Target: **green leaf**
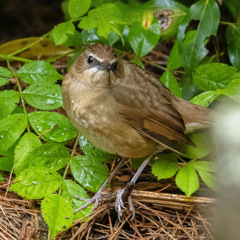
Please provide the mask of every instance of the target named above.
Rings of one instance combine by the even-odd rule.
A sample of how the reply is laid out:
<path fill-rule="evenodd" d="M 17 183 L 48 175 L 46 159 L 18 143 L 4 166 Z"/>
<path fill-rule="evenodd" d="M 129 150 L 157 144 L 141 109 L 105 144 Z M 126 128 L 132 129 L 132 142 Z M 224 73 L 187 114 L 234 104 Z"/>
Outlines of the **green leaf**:
<path fill-rule="evenodd" d="M 77 131 L 66 117 L 58 113 L 54 112 L 33 112 L 28 115 L 29 117 L 29 121 L 31 125 L 35 132 L 39 135 L 46 133 L 41 138 L 47 141 L 58 142 L 66 142 L 76 137 L 78 132 Z"/>
<path fill-rule="evenodd" d="M 0 91 L 0 119 L 1 119 L 8 116 L 9 115 L 13 112 L 19 102 L 20 96 L 19 92 L 18 92 L 11 90 Z"/>
<path fill-rule="evenodd" d="M 168 154 L 160 155 L 156 161 L 154 163 L 152 167 L 152 172 L 156 177 L 157 175 L 158 180 L 169 178 L 173 177 L 176 172 L 177 172 L 178 168 L 178 161 L 176 156 L 174 153 L 170 153 Z"/>
<path fill-rule="evenodd" d="M 91 156 L 76 156 L 74 157 L 73 157 L 70 163 L 70 165 L 71 171 L 74 177 L 82 186 L 91 191 L 96 192 L 97 192 L 106 180 L 107 180 L 108 176 L 108 171 L 104 165 L 100 162 Z"/>
<path fill-rule="evenodd" d="M 227 88 L 224 89 L 219 91 L 219 93 L 220 93 L 227 96 L 231 98 L 239 103 L 240 103 L 240 79 L 235 79 L 231 81 Z"/>
<path fill-rule="evenodd" d="M 237 69 L 226 64 L 218 63 L 209 63 L 211 64 L 207 64 L 199 66 L 196 70 L 193 76 L 193 79 L 198 88 L 202 90 L 203 91 L 208 91 L 226 88 L 230 81 L 231 81 L 231 77 L 237 72 Z"/>
<path fill-rule="evenodd" d="M 5 180 L 2 174 L 0 172 L 0 182 L 5 182 Z M 1 80 L 0 79 L 0 81 L 1 81 Z"/>
<path fill-rule="evenodd" d="M 189 163 L 190 165 L 190 166 L 194 167 L 195 170 L 200 171 L 215 172 L 216 172 L 216 167 L 214 162 L 208 161 L 201 161 L 197 160 L 199 161 L 193 161 Z"/>
<path fill-rule="evenodd" d="M 74 216 L 71 204 L 71 202 L 70 202 L 59 195 L 53 194 L 43 199 L 41 203 L 41 208 L 43 216 L 43 217 L 49 228 L 50 235 L 49 238 L 53 239 L 58 232 L 65 230 L 71 227 L 74 219 Z"/>
<path fill-rule="evenodd" d="M 143 63 L 140 59 L 133 59 L 131 62 L 143 68 L 145 68 L 145 67 Z"/>
<path fill-rule="evenodd" d="M 31 85 L 37 83 L 41 84 L 54 83 L 58 80 L 63 78 L 62 77 L 51 64 L 45 61 L 31 61 L 31 62 L 24 65 L 18 70 L 17 74 L 20 79 L 25 82 Z"/>
<path fill-rule="evenodd" d="M 237 22 L 239 22 L 240 16 L 240 10 L 239 12 L 240 6 L 240 1 L 238 0 L 225 0 L 224 3 L 227 7 L 229 11 L 232 15 L 236 21 Z"/>
<path fill-rule="evenodd" d="M 216 183 L 217 181 L 216 176 L 206 171 L 198 170 L 198 172 L 203 182 L 210 188 L 214 190 L 216 189 Z"/>
<path fill-rule="evenodd" d="M 9 153 L 8 152 L 8 156 L 7 154 L 0 157 L 0 170 L 7 171 L 7 172 L 11 172 L 13 165 L 13 161 L 14 155 Z"/>
<path fill-rule="evenodd" d="M 95 147 L 89 142 L 88 141 L 84 136 L 80 136 L 79 141 L 79 145 L 80 145 L 82 150 L 84 154 L 90 156 L 88 157 L 92 157 L 101 162 L 106 162 L 114 158 L 116 156 L 112 154 L 110 154 L 99 149 Z"/>
<path fill-rule="evenodd" d="M 107 39 L 103 37 L 98 36 L 97 33 L 97 29 L 89 29 L 91 30 L 84 29 L 81 33 L 82 40 L 84 45 L 90 45 L 96 43 L 100 43 L 110 45 L 110 46 L 117 42 L 120 38 L 116 33 L 111 30 L 111 32 L 109 34 Z"/>
<path fill-rule="evenodd" d="M 228 46 L 228 53 L 230 61 L 234 67 L 240 69 L 240 31 L 240 25 L 238 24 L 230 24 L 232 25 L 228 25 L 226 33 L 227 42 Z"/>
<path fill-rule="evenodd" d="M 63 168 L 68 162 L 70 158 L 70 155 L 67 148 L 60 144 L 54 143 L 48 143 L 46 144 L 40 145 L 39 147 L 35 148 L 30 152 L 26 161 L 29 163 L 29 167 L 44 167 L 56 171 Z"/>
<path fill-rule="evenodd" d="M 97 32 L 98 36 L 106 38 L 108 38 L 108 36 L 111 31 L 111 30 L 118 34 L 121 38 L 123 36 L 122 35 L 119 29 L 118 25 L 122 25 L 127 23 L 123 20 L 122 14 L 120 10 L 115 4 L 111 3 L 105 3 L 107 4 L 103 4 L 97 8 L 89 11 L 88 16 L 84 17 L 83 17 L 78 26 L 80 28 L 89 30 L 93 28 L 97 28 Z"/>
<path fill-rule="evenodd" d="M 168 59 L 167 68 L 170 70 L 178 69 L 178 68 L 182 67 L 182 63 L 180 54 L 179 53 L 179 44 L 180 43 L 176 42 L 173 47 L 171 51 Z"/>
<path fill-rule="evenodd" d="M 85 190 L 78 184 L 70 180 L 64 180 L 64 182 L 62 190 L 62 196 L 70 202 L 73 202 L 73 208 L 76 209 L 80 207 L 86 203 L 87 202 L 82 201 L 77 198 L 75 198 L 75 195 L 77 195 L 82 198 L 84 199 L 88 199 L 89 198 Z M 74 217 L 76 219 L 80 219 L 85 217 L 89 215 L 93 205 L 90 205 L 90 206 L 86 208 L 81 211 L 77 212 Z"/>
<path fill-rule="evenodd" d="M 3 67 L 0 66 L 0 86 L 2 86 L 6 84 L 9 80 L 8 78 L 13 77 L 12 73 L 7 69 Z"/>
<path fill-rule="evenodd" d="M 193 80 L 192 73 L 187 73 L 183 74 L 179 82 L 180 87 L 182 92 L 183 99 L 188 100 L 192 99 L 195 96 L 201 92 L 201 90 L 199 90 Z"/>
<path fill-rule="evenodd" d="M 194 134 L 189 135 L 189 139 L 196 145 L 194 146 L 186 145 L 185 153 L 187 153 L 183 156 L 190 158 L 191 159 L 199 159 L 204 157 L 208 155 L 209 154 L 211 149 L 210 146 L 209 138 L 206 135 L 202 134 L 198 134 L 194 133 Z"/>
<path fill-rule="evenodd" d="M 72 19 L 78 18 L 85 14 L 89 9 L 91 4 L 91 0 L 70 0 L 68 4 L 68 11 Z"/>
<path fill-rule="evenodd" d="M 216 91 L 206 91 L 208 92 L 204 92 L 200 94 L 199 94 L 193 98 L 192 98 L 190 102 L 192 102 L 192 103 L 206 107 L 210 105 L 216 98 L 220 96 L 220 95 L 221 94 Z"/>
<path fill-rule="evenodd" d="M 27 132 L 20 140 L 18 144 L 15 149 L 14 154 L 14 171 L 17 176 L 20 172 L 21 172 L 28 167 L 29 164 L 28 159 L 29 161 L 28 157 L 30 152 L 37 147 L 41 146 L 41 142 L 37 136 L 30 132 Z"/>
<path fill-rule="evenodd" d="M 11 185 L 10 190 L 15 192 L 20 196 L 25 197 L 28 199 L 39 199 L 49 195 L 56 191 L 60 186 L 62 182 L 62 177 L 59 173 L 52 171 L 51 171 L 47 168 L 35 167 L 37 168 L 32 168 L 26 169 L 19 174 L 14 180 L 15 183 Z"/>
<path fill-rule="evenodd" d="M 168 70 L 164 72 L 160 79 L 161 82 L 172 92 L 177 96 L 180 97 L 182 97 L 182 93 L 179 85 L 176 79 L 173 74 L 169 71 Z"/>
<path fill-rule="evenodd" d="M 196 191 L 199 187 L 199 179 L 197 174 L 193 167 L 191 165 L 187 164 L 188 165 L 183 166 L 178 172 L 175 180 L 177 185 L 186 195 L 188 197 Z"/>
<path fill-rule="evenodd" d="M 0 155 L 3 155 L 0 158 L 0 168 L 1 170 L 11 172 L 12 168 L 13 168 L 14 156 L 14 150 L 17 144 L 17 142 L 15 142 L 12 146 L 12 147 L 7 150 L 9 151 L 4 152 L 0 151 Z"/>
<path fill-rule="evenodd" d="M 71 22 L 63 22 L 54 27 L 54 29 L 52 31 L 50 36 L 51 38 L 55 43 L 57 45 L 63 44 L 68 38 L 68 35 L 73 35 L 75 31 L 75 27 L 73 23 Z"/>
<path fill-rule="evenodd" d="M 0 120 L 0 150 L 4 152 L 8 150 L 16 141 L 19 138 L 26 128 L 28 124 L 28 122 L 27 117 L 23 114 L 14 114 Z"/>
<path fill-rule="evenodd" d="M 140 167 L 145 159 L 146 158 L 131 158 L 132 166 L 133 169 L 136 169 Z"/>
<path fill-rule="evenodd" d="M 191 6 L 187 15 L 179 27 L 178 35 L 179 49 L 180 54 L 182 58 L 182 63 L 186 71 L 192 71 L 198 64 L 206 55 L 208 51 L 206 50 L 205 45 L 205 39 L 212 35 L 216 35 L 217 30 L 219 23 L 220 17 L 220 13 L 219 8 L 215 0 L 200 0 Z M 191 20 L 200 20 L 196 34 L 194 40 L 189 44 L 184 44 L 185 35 L 185 31 Z"/>
<path fill-rule="evenodd" d="M 62 101 L 62 97 L 61 90 L 60 86 L 55 84 L 48 84 L 44 83 L 46 84 L 34 84 L 28 87 L 23 91 L 23 95 L 26 102 L 30 105 L 36 108 L 43 110 L 49 110 L 58 108 L 62 106 L 63 105 Z"/>
<path fill-rule="evenodd" d="M 160 31 L 161 27 L 159 23 L 155 18 L 151 25 L 147 29 L 143 28 L 142 23 L 141 21 L 137 21 L 133 23 L 130 29 L 128 37 L 129 42 L 132 48 L 136 54 L 140 57 L 141 57 L 149 53 L 157 44 L 160 38 Z"/>

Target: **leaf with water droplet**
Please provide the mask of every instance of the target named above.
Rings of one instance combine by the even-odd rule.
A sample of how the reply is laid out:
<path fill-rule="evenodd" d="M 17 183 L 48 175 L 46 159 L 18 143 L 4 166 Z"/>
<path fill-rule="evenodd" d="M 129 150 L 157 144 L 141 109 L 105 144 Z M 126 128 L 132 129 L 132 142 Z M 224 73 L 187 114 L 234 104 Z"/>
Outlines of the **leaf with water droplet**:
<path fill-rule="evenodd" d="M 76 180 L 83 186 L 87 189 L 94 192 L 97 192 L 102 185 L 107 179 L 109 174 L 107 168 L 100 162 L 91 156 L 77 156 L 73 157 L 70 163 L 70 167 L 73 175 Z"/>
<path fill-rule="evenodd" d="M 34 84 L 28 87 L 23 91 L 23 95 L 26 102 L 30 105 L 39 109 L 44 110 L 49 110 L 58 108 L 62 106 L 62 96 L 60 86 L 56 84 L 51 84 L 46 83 L 42 84 Z M 54 97 L 53 95 L 54 92 Z"/>
<path fill-rule="evenodd" d="M 82 150 L 84 154 L 89 156 L 90 157 L 95 158 L 97 162 L 98 161 L 105 162 L 111 160 L 109 159 L 114 159 L 115 155 L 111 154 L 110 154 L 99 149 L 95 147 L 89 142 L 88 141 L 84 136 L 80 136 L 79 141 L 79 145 L 80 145 Z"/>
<path fill-rule="evenodd" d="M 77 131 L 66 117 L 58 113 L 54 112 L 46 112 L 40 111 L 38 112 L 33 112 L 29 114 L 29 119 L 30 123 L 34 130 L 38 135 L 45 133 L 42 137 L 44 140 L 52 142 L 66 142 L 76 137 L 77 135 Z"/>
<path fill-rule="evenodd" d="M 13 112 L 19 102 L 20 95 L 19 92 L 18 92 L 11 90 L 7 90 L 0 92 L 0 119 L 1 119 L 8 116 L 9 115 Z"/>
<path fill-rule="evenodd" d="M 36 84 L 34 83 L 44 84 L 55 83 L 58 79 L 62 79 L 62 77 L 50 63 L 45 61 L 31 61 L 20 68 L 17 73 L 18 77 L 23 81 L 29 84 Z"/>
<path fill-rule="evenodd" d="M 70 155 L 67 148 L 60 144 L 54 143 L 48 143 L 40 146 L 32 150 L 27 159 L 25 160 L 28 162 L 29 166 L 30 167 L 34 166 L 39 167 L 45 167 L 52 170 L 58 170 L 63 168 L 68 162 L 70 158 Z"/>
<path fill-rule="evenodd" d="M 64 182 L 62 190 L 62 196 L 70 202 L 73 202 L 73 208 L 76 209 L 85 204 L 87 202 L 83 201 L 82 201 L 77 198 L 75 198 L 75 195 L 77 195 L 82 198 L 84 199 L 88 199 L 89 198 L 85 190 L 78 184 L 70 180 L 64 180 Z M 89 215 L 93 205 L 90 205 L 90 206 L 86 208 L 81 211 L 77 212 L 74 217 L 76 219 L 80 219 Z M 82 221 L 85 221 L 89 218 L 86 218 Z"/>
<path fill-rule="evenodd" d="M 43 217 L 49 228 L 50 235 L 50 239 L 53 239 L 56 234 L 60 231 L 70 228 L 74 219 L 74 216 L 71 203 L 60 195 L 59 195 L 54 194 L 47 197 L 42 201 L 41 206 Z"/>
<path fill-rule="evenodd" d="M 29 162 L 27 161 L 32 160 L 28 158 L 29 154 L 37 147 L 41 146 L 41 142 L 39 138 L 34 134 L 30 132 L 27 132 L 20 140 L 18 144 L 15 149 L 14 154 L 14 171 L 17 175 L 22 171 L 28 167 L 29 163 Z"/>
<path fill-rule="evenodd" d="M 14 180 L 15 183 L 11 185 L 10 190 L 15 192 L 19 195 L 23 197 L 25 197 L 29 199 L 39 199 L 49 195 L 56 191 L 60 186 L 62 182 L 62 176 L 58 173 L 54 171 L 49 170 L 48 168 L 38 167 L 34 167 L 32 168 L 26 169 L 19 174 Z"/>
<path fill-rule="evenodd" d="M 14 114 L 0 120 L 0 150 L 3 151 L 3 152 L 8 150 L 16 141 L 19 138 L 26 128 L 28 124 L 28 122 L 27 117 L 23 114 Z"/>

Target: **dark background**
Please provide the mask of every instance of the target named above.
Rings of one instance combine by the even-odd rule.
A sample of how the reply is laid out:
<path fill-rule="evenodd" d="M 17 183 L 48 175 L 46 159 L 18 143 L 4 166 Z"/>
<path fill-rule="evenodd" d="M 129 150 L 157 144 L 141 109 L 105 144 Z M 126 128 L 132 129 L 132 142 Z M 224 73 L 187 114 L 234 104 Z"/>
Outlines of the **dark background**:
<path fill-rule="evenodd" d="M 61 6 L 62 0 L 0 0 L 0 44 L 13 40 L 20 38 L 35 36 L 40 36 L 46 33 L 50 30 L 56 25 L 64 20 L 64 16 L 62 12 Z"/>

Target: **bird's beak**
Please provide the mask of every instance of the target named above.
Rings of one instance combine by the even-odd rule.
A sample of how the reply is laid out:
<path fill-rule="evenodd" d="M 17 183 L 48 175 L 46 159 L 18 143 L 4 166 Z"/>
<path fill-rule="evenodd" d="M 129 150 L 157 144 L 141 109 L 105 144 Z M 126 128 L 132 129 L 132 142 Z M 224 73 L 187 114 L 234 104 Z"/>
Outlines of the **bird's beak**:
<path fill-rule="evenodd" d="M 112 68 L 112 64 L 107 63 L 103 63 L 98 66 L 98 70 L 105 70 L 110 71 Z"/>

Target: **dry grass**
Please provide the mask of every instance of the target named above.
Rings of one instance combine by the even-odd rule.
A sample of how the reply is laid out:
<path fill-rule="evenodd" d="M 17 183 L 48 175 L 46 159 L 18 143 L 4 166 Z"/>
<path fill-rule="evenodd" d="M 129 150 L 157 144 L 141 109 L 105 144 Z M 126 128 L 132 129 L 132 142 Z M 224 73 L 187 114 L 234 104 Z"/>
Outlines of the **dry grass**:
<path fill-rule="evenodd" d="M 131 221 L 132 213 L 127 209 L 124 210 L 122 219 L 119 221 L 114 208 L 115 195 L 117 188 L 103 192 L 103 199 L 101 203 L 91 216 L 83 223 L 79 220 L 75 221 L 71 229 L 65 232 L 59 233 L 56 239 L 60 240 L 79 239 L 99 240 L 104 239 L 114 240 L 119 239 L 154 239 L 158 240 L 199 239 L 214 239 L 211 232 L 212 227 L 209 216 L 215 201 L 213 198 L 201 197 L 195 197 L 187 198 L 183 195 L 163 193 L 159 192 L 134 190 L 132 194 L 133 203 L 136 209 L 136 217 Z M 15 194 L 7 191 L 8 187 L 8 183 L 1 183 L 0 188 L 0 239 L 7 240 L 26 240 L 35 239 L 47 240 L 47 228 L 41 216 L 39 201 L 23 200 Z M 142 188 L 138 184 L 137 189 Z"/>

